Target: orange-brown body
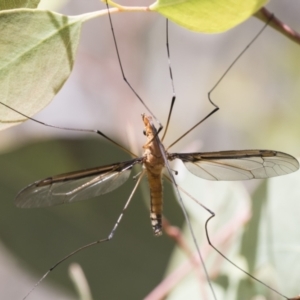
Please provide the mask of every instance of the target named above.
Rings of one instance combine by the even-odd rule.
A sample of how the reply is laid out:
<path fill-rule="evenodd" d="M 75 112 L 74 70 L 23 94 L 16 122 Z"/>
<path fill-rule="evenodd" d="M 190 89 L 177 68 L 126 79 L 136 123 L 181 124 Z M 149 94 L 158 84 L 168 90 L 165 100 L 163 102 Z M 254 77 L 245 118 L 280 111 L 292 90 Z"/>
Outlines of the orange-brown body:
<path fill-rule="evenodd" d="M 162 235 L 162 212 L 163 208 L 162 181 L 162 171 L 164 167 L 164 161 L 162 153 L 159 144 L 160 142 L 158 136 L 155 136 L 157 131 L 152 123 L 152 118 L 149 116 L 142 115 L 145 126 L 145 134 L 147 138 L 147 143 L 143 146 L 144 150 L 144 166 L 147 172 L 148 179 L 150 190 L 151 203 L 150 208 L 151 211 L 150 216 L 153 230 L 155 235 Z"/>

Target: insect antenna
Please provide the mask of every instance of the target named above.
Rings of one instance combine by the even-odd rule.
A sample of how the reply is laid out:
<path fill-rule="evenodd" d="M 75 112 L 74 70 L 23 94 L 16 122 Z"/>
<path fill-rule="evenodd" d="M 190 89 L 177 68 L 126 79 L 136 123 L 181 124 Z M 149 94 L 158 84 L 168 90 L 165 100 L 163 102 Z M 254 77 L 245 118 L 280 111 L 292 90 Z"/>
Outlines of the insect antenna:
<path fill-rule="evenodd" d="M 227 74 L 241 57 L 247 50 L 256 40 L 266 28 L 273 18 L 273 14 L 261 29 L 247 45 L 235 59 L 229 66 L 223 74 L 212 88 L 208 93 L 208 99 L 211 104 L 215 107 L 212 111 L 183 134 L 167 147 L 166 150 L 170 149 L 172 147 L 187 135 L 202 123 L 211 116 L 219 110 L 219 106 L 214 103 L 211 98 L 211 94 L 218 86 Z"/>

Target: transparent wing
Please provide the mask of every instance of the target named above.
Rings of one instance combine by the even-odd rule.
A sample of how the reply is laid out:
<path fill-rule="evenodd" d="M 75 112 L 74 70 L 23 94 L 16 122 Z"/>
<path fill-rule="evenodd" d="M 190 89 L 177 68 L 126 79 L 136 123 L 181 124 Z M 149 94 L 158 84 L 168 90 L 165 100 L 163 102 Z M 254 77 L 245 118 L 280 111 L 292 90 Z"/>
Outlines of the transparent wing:
<path fill-rule="evenodd" d="M 59 175 L 35 182 L 22 190 L 17 196 L 15 200 L 15 205 L 22 208 L 40 207 L 44 207 L 84 200 L 107 193 L 117 188 L 125 182 L 129 177 L 132 167 L 137 163 L 142 163 L 140 158 L 128 161 L 104 166 Z"/>
<path fill-rule="evenodd" d="M 297 171 L 299 168 L 299 162 L 295 158 L 288 154 L 276 151 L 264 150 L 243 150 L 239 151 L 228 151 L 199 153 L 179 153 L 169 154 L 169 159 L 172 160 L 178 158 L 182 160 L 189 171 L 199 177 L 209 180 L 222 180 L 231 181 L 238 180 L 261 179 L 284 175 Z"/>

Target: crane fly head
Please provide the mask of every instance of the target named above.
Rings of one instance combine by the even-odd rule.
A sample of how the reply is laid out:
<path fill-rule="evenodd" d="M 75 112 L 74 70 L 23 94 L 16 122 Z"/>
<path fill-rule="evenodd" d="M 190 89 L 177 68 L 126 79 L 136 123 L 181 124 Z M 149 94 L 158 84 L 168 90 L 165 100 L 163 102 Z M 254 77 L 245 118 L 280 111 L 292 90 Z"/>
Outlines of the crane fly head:
<path fill-rule="evenodd" d="M 145 126 L 144 133 L 144 135 L 146 135 L 148 141 L 154 140 L 153 139 L 156 133 L 156 129 L 152 121 L 152 117 L 151 116 L 147 116 L 144 114 L 142 114 L 142 118 Z"/>

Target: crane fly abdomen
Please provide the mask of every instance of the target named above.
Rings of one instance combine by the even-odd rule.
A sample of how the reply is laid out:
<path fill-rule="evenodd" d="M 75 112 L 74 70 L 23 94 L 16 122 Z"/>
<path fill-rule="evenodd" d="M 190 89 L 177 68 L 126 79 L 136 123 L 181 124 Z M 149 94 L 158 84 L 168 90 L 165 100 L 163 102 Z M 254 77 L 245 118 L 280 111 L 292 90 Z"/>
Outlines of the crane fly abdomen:
<path fill-rule="evenodd" d="M 144 166 L 147 172 L 148 179 L 151 199 L 150 210 L 151 211 L 150 216 L 152 227 L 155 235 L 158 236 L 162 234 L 162 216 L 163 204 L 162 181 L 162 171 L 164 167 L 164 160 L 159 146 L 159 142 L 158 138 L 156 134 L 157 132 L 152 122 L 151 117 L 143 115 L 142 116 L 145 126 L 145 134 L 147 137 L 147 141 L 143 148 L 145 149 L 144 154 Z"/>
<path fill-rule="evenodd" d="M 151 201 L 150 208 L 150 214 L 151 224 L 155 235 L 158 236 L 162 234 L 162 217 L 163 203 L 163 199 L 162 184 L 161 175 L 157 176 L 153 174 L 147 170 L 148 181 L 149 183 Z"/>

